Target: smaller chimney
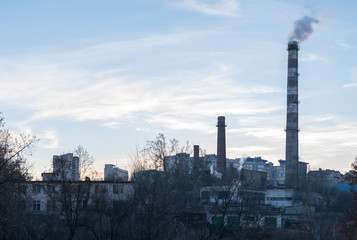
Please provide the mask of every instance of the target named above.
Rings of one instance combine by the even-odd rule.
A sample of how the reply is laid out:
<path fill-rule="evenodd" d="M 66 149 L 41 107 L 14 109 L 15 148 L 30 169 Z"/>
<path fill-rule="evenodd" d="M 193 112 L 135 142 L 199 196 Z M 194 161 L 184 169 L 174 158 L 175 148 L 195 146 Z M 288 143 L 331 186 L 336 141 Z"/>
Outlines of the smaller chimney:
<path fill-rule="evenodd" d="M 217 126 L 218 130 L 217 135 L 217 171 L 222 175 L 221 182 L 224 186 L 226 183 L 226 140 L 225 127 L 226 129 L 225 121 L 225 117 L 223 116 L 219 116 Z"/>
<path fill-rule="evenodd" d="M 194 145 L 194 156 L 195 162 L 197 160 L 198 162 L 199 158 L 199 145 Z"/>
<path fill-rule="evenodd" d="M 194 155 L 193 168 L 193 172 L 194 174 L 198 174 L 200 166 L 199 157 L 199 145 L 194 145 Z"/>

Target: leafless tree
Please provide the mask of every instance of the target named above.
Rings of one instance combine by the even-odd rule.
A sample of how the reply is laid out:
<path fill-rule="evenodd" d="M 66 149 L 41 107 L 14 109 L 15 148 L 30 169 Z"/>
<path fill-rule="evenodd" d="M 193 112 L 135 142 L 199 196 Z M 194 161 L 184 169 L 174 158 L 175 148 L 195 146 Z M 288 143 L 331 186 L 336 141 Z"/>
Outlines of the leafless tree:
<path fill-rule="evenodd" d="M 99 240 L 131 239 L 131 234 L 133 234 L 133 223 L 134 209 L 136 204 L 132 197 L 132 191 L 125 190 L 125 186 L 117 182 L 112 185 L 94 183 L 95 189 L 96 190 L 91 197 L 91 203 L 88 208 L 84 217 L 82 223 L 87 233 L 86 239 L 93 238 Z M 115 188 L 115 196 L 113 196 L 114 190 Z"/>
<path fill-rule="evenodd" d="M 133 173 L 143 170 L 153 170 L 164 171 L 164 161 L 165 157 L 174 155 L 177 153 L 190 153 L 191 148 L 188 142 L 184 145 L 182 147 L 177 139 L 171 139 L 167 140 L 164 134 L 160 133 L 154 140 L 147 141 L 145 146 L 141 149 L 136 148 L 136 152 L 132 160 L 131 167 Z"/>
<path fill-rule="evenodd" d="M 21 192 L 19 188 L 19 182 L 25 181 L 30 179 L 29 168 L 26 157 L 30 154 L 35 142 L 37 141 L 36 137 L 22 134 L 18 137 L 16 137 L 8 130 L 4 128 L 4 119 L 0 114 L 0 238 L 4 239 L 9 238 L 6 233 L 10 228 L 22 223 L 15 213 L 19 205 L 23 201 Z"/>
<path fill-rule="evenodd" d="M 79 169 L 80 179 L 84 180 L 87 175 L 92 173 L 92 167 L 94 160 L 94 159 L 83 146 L 79 145 L 74 149 L 74 155 L 78 157 L 79 157 Z"/>
<path fill-rule="evenodd" d="M 353 205 L 352 209 L 345 211 L 344 215 L 341 217 L 340 222 L 340 226 L 342 230 L 342 232 L 345 236 L 347 240 L 351 240 L 356 239 L 357 233 L 357 186 L 357 157 L 354 162 L 351 164 L 352 170 L 346 174 L 346 179 L 351 187 L 351 189 Z"/>
<path fill-rule="evenodd" d="M 80 225 L 80 221 L 86 211 L 91 194 L 91 181 L 88 177 L 83 181 L 73 181 L 66 177 L 67 173 L 66 171 L 68 167 L 68 161 L 64 159 L 57 164 L 64 164 L 58 168 L 62 170 L 58 173 L 60 176 L 58 181 L 48 183 L 46 191 L 49 201 L 48 205 L 57 213 L 65 219 L 65 222 L 68 229 L 68 238 L 69 240 L 73 239 Z M 87 174 L 93 163 L 93 158 L 89 155 L 87 150 L 81 146 L 78 146 L 74 152 L 79 159 L 79 171 L 82 175 Z"/>
<path fill-rule="evenodd" d="M 210 231 L 206 231 L 207 235 L 206 237 L 210 236 L 214 239 L 259 239 L 262 229 L 259 223 L 259 212 L 263 209 L 259 207 L 262 205 L 262 192 L 255 190 L 245 188 L 237 181 L 233 181 L 230 185 L 222 186 L 208 187 L 204 189 L 202 193 L 208 201 L 208 210 L 212 216 L 212 223 L 214 228 Z"/>

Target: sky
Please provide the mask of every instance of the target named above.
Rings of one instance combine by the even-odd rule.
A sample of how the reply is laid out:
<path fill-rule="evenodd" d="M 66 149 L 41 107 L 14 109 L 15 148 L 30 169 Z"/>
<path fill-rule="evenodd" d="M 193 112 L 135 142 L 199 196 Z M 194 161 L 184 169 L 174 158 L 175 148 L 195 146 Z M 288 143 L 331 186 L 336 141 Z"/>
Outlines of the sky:
<path fill-rule="evenodd" d="M 312 24 L 313 32 L 308 39 L 300 44 L 299 59 L 299 143 L 300 160 L 308 162 L 311 170 L 320 168 L 347 171 L 357 155 L 357 112 L 354 105 L 357 101 L 357 34 L 355 30 L 357 2 L 352 0 L 343 1 L 323 0 L 134 0 L 127 1 L 104 0 L 19 0 L 2 2 L 0 6 L 0 110 L 5 118 L 7 128 L 15 134 L 23 133 L 34 135 L 39 138 L 29 159 L 33 175 L 40 179 L 40 173 L 51 168 L 52 156 L 70 152 L 78 145 L 84 146 L 94 158 L 94 168 L 101 173 L 106 163 L 115 164 L 121 168 L 130 170 L 130 160 L 137 150 L 162 132 L 168 139 L 175 138 L 183 143 L 197 144 L 208 153 L 216 153 L 217 116 L 226 116 L 227 158 L 259 156 L 274 163 L 285 158 L 285 138 L 287 67 L 287 41 L 296 20 L 309 16 L 319 21 Z"/>

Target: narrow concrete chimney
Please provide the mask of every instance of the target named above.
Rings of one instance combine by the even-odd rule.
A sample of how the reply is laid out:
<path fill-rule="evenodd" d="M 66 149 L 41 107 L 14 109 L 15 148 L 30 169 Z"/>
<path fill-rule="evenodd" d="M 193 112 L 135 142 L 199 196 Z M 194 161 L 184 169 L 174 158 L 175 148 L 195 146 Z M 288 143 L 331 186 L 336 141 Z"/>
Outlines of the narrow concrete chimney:
<path fill-rule="evenodd" d="M 199 174 L 200 163 L 199 160 L 199 145 L 194 145 L 194 153 L 193 168 L 193 174 Z"/>
<path fill-rule="evenodd" d="M 194 160 L 198 162 L 199 160 L 199 145 L 194 145 Z"/>
<path fill-rule="evenodd" d="M 285 187 L 288 188 L 292 188 L 294 189 L 299 187 L 298 179 L 298 175 L 299 155 L 298 150 L 299 146 L 298 141 L 298 131 L 299 133 L 298 124 L 298 56 L 299 46 L 297 41 L 290 41 L 288 44 L 288 66 L 287 89 L 287 107 L 286 130 L 286 164 Z"/>
<path fill-rule="evenodd" d="M 225 185 L 226 183 L 226 142 L 225 127 L 226 129 L 225 121 L 225 117 L 223 116 L 219 116 L 217 126 L 218 130 L 217 135 L 217 170 L 222 176 L 222 184 Z"/>

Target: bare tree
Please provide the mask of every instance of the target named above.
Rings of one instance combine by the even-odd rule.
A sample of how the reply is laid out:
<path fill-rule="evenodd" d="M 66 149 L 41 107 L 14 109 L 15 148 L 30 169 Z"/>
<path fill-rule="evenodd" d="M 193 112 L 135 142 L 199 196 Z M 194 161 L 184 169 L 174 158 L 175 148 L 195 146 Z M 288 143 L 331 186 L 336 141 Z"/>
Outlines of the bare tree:
<path fill-rule="evenodd" d="M 57 164 L 64 164 L 58 168 L 63 170 L 59 172 L 60 176 L 59 181 L 53 183 L 49 182 L 46 191 L 47 195 L 49 198 L 49 203 L 54 212 L 59 213 L 65 220 L 66 225 L 68 229 L 68 238 L 69 240 L 73 239 L 76 232 L 80 225 L 80 221 L 86 211 L 91 192 L 91 187 L 92 185 L 90 179 L 86 177 L 85 181 L 73 181 L 67 177 L 68 159 L 65 159 Z M 83 176 L 88 173 L 93 163 L 93 158 L 89 155 L 87 150 L 81 146 L 78 146 L 74 152 L 78 160 L 79 172 Z"/>
<path fill-rule="evenodd" d="M 0 115 L 0 236 L 4 239 L 12 237 L 7 235 L 7 233 L 12 227 L 15 227 L 22 223 L 19 215 L 13 213 L 17 212 L 19 205 L 23 201 L 21 192 L 18 183 L 24 181 L 29 180 L 31 177 L 29 173 L 29 167 L 27 164 L 26 156 L 30 154 L 34 144 L 37 140 L 36 137 L 22 134 L 18 137 L 16 137 L 8 130 L 4 128 L 4 118 Z"/>
<path fill-rule="evenodd" d="M 176 139 L 171 139 L 167 140 L 164 134 L 160 133 L 154 140 L 148 140 L 142 150 L 137 148 L 134 157 L 132 158 L 131 165 L 132 171 L 133 173 L 144 170 L 154 170 L 163 171 L 165 167 L 164 161 L 165 157 L 174 155 L 177 153 L 189 153 L 192 151 L 189 142 L 182 146 L 178 143 L 180 142 Z"/>
<path fill-rule="evenodd" d="M 75 156 L 79 157 L 79 169 L 80 179 L 84 180 L 86 176 L 92 172 L 92 166 L 94 161 L 93 157 L 89 155 L 88 151 L 83 146 L 79 145 L 75 148 L 74 153 Z"/>
<path fill-rule="evenodd" d="M 350 210 L 346 211 L 340 220 L 340 226 L 342 230 L 342 232 L 345 236 L 347 240 L 351 240 L 356 239 L 357 233 L 357 188 L 356 190 L 357 182 L 357 157 L 354 162 L 351 164 L 352 170 L 346 174 L 346 179 L 349 183 L 353 199 L 352 198 L 353 204 L 353 208 Z"/>
<path fill-rule="evenodd" d="M 21 134 L 19 138 L 14 137 L 12 133 L 8 130 L 4 128 L 4 121 L 3 117 L 0 117 L 0 187 L 7 183 L 21 180 L 26 180 L 30 178 L 29 171 L 26 160 L 26 155 L 29 155 L 35 142 L 38 141 L 35 136 Z"/>

